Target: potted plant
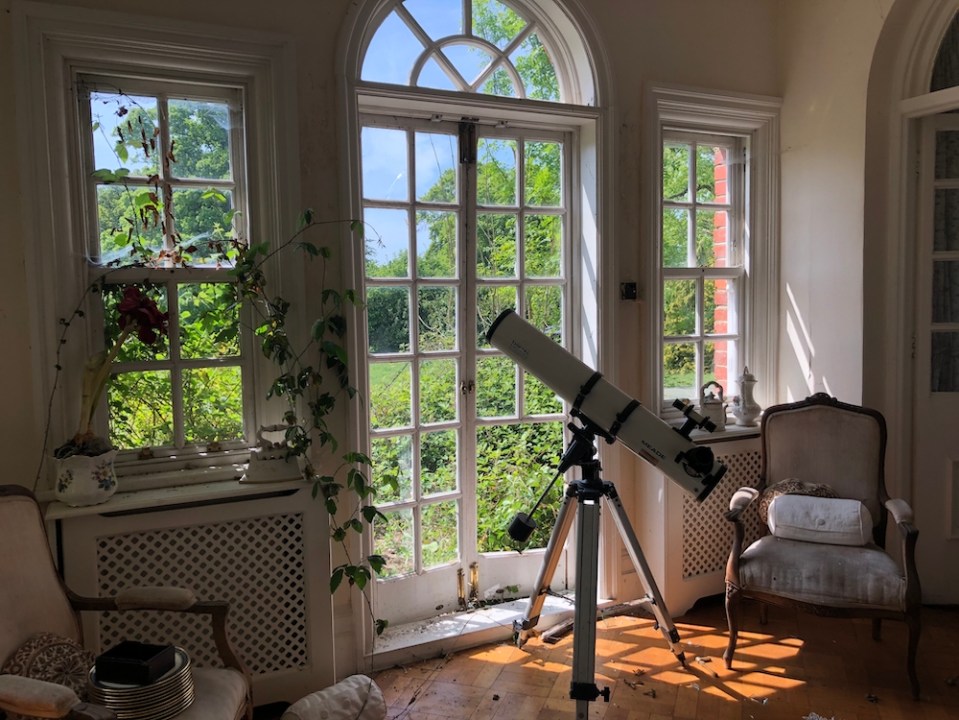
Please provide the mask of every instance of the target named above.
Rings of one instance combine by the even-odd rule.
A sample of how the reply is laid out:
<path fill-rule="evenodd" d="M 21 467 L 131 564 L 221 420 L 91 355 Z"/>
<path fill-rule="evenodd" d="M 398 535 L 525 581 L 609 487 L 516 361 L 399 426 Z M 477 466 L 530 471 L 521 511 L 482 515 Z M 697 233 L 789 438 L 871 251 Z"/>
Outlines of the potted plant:
<path fill-rule="evenodd" d="M 119 336 L 110 348 L 92 356 L 86 361 L 83 372 L 81 407 L 78 428 L 74 436 L 53 451 L 56 462 L 56 478 L 55 493 L 58 500 L 74 507 L 102 503 L 114 494 L 117 485 L 113 464 L 116 453 L 109 440 L 93 432 L 93 418 L 110 375 L 112 365 L 125 342 L 134 337 L 147 346 L 153 346 L 168 333 L 168 314 L 160 311 L 154 300 L 146 296 L 139 287 L 130 286 L 125 288 L 117 305 Z"/>

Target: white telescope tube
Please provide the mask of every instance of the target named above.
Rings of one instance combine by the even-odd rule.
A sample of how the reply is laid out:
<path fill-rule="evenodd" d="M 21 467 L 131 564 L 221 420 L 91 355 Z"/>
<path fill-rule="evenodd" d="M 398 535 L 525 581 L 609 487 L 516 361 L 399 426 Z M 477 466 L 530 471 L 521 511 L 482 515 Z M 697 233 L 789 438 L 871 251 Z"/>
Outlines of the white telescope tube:
<path fill-rule="evenodd" d="M 590 421 L 609 442 L 617 438 L 633 452 L 663 472 L 701 502 L 725 474 L 726 467 L 715 460 L 710 448 L 696 444 L 601 376 L 510 309 L 502 312 L 487 331 L 487 340 L 544 383 L 572 406 L 572 411 Z"/>

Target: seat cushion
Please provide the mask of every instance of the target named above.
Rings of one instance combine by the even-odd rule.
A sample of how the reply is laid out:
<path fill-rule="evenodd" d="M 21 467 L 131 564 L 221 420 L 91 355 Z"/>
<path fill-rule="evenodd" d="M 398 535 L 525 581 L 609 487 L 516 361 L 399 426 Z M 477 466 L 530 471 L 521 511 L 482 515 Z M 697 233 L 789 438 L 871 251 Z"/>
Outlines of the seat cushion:
<path fill-rule="evenodd" d="M 381 720 L 386 717 L 387 709 L 381 690 L 369 676 L 357 674 L 349 677 L 328 688 L 311 693 L 290 706 L 282 715 L 281 720 Z"/>
<path fill-rule="evenodd" d="M 240 711 L 245 707 L 247 687 L 246 679 L 239 671 L 229 669 L 193 668 L 192 671 L 196 697 L 193 703 L 183 712 L 176 716 L 175 720 L 233 720 L 241 715 Z"/>
<path fill-rule="evenodd" d="M 779 538 L 770 535 L 759 539 L 744 551 L 740 560 L 740 581 L 743 590 L 765 592 L 808 603 L 844 608 L 904 610 L 906 581 L 895 562 L 884 550 L 872 544 L 861 547 L 819 544 Z"/>

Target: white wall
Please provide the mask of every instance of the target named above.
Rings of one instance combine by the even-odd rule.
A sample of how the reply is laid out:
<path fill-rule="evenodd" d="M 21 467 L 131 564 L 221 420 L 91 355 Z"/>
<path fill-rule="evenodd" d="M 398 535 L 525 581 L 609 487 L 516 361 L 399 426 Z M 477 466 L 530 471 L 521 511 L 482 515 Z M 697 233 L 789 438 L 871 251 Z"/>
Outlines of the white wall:
<path fill-rule="evenodd" d="M 778 391 L 779 401 L 798 399 L 823 390 L 850 402 L 862 401 L 863 317 L 863 223 L 866 96 L 868 76 L 876 41 L 893 0 L 808 0 L 781 4 L 778 33 L 782 74 L 782 209 L 781 296 L 782 319 Z"/>

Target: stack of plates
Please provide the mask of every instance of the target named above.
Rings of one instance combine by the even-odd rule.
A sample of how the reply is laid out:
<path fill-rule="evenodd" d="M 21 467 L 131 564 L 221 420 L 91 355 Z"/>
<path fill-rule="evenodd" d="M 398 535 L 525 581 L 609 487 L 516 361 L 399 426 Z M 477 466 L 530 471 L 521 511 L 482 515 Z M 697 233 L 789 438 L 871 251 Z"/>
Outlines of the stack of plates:
<path fill-rule="evenodd" d="M 169 720 L 187 708 L 194 701 L 194 688 L 190 661 L 187 652 L 176 646 L 174 667 L 154 682 L 146 685 L 131 685 L 97 680 L 95 668 L 90 669 L 88 687 L 90 701 L 114 710 L 119 720 Z"/>

